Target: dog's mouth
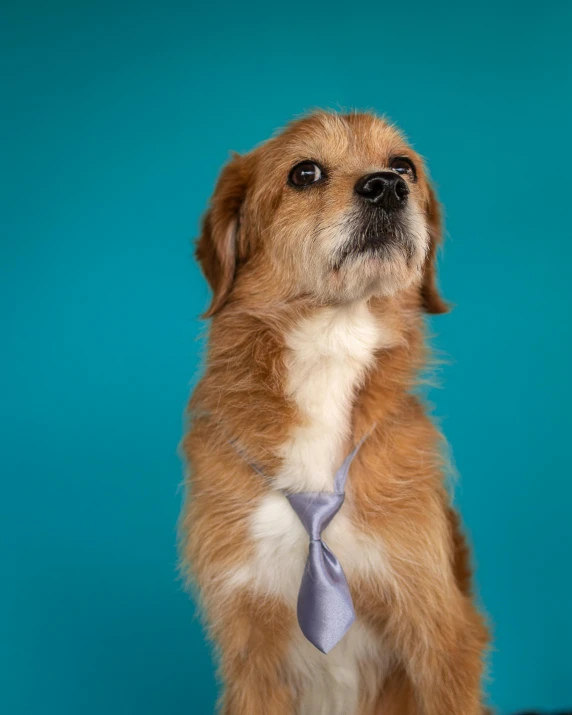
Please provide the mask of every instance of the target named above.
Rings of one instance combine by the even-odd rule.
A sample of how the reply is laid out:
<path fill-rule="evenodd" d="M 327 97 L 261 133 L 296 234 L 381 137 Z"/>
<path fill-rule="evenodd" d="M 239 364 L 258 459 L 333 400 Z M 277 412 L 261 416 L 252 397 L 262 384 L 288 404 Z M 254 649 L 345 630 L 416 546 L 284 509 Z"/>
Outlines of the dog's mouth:
<path fill-rule="evenodd" d="M 410 234 L 405 217 L 401 216 L 390 215 L 386 212 L 378 210 L 352 219 L 348 232 L 350 239 L 340 247 L 334 256 L 332 262 L 334 271 L 339 271 L 345 263 L 361 258 L 369 257 L 383 261 L 390 261 L 400 253 L 408 265 L 413 260 L 416 250 L 416 246 Z"/>

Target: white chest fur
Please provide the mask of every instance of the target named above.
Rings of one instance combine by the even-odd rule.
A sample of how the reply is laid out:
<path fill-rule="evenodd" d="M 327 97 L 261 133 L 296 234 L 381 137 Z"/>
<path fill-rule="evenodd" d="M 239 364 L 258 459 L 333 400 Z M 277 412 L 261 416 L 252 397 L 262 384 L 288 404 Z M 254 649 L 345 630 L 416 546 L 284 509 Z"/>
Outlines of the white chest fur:
<path fill-rule="evenodd" d="M 374 359 L 375 350 L 392 342 L 392 336 L 371 314 L 366 303 L 356 303 L 348 306 L 324 308 L 302 321 L 287 337 L 287 365 L 288 371 L 287 394 L 297 405 L 304 420 L 303 424 L 295 428 L 283 448 L 283 467 L 276 480 L 276 487 L 296 491 L 323 491 L 333 489 L 333 475 L 344 457 L 343 448 L 349 435 L 350 413 L 354 397 Z"/>
<path fill-rule="evenodd" d="M 349 445 L 350 416 L 354 397 L 374 359 L 375 350 L 394 343 L 393 335 L 375 320 L 365 303 L 335 308 L 324 308 L 298 325 L 287 338 L 288 395 L 296 403 L 303 419 L 284 442 L 282 467 L 275 480 L 276 489 L 261 500 L 252 517 L 251 533 L 255 546 L 255 559 L 232 575 L 231 582 L 280 599 L 295 608 L 299 588 L 308 551 L 308 536 L 282 491 L 332 491 L 334 474 L 345 456 L 344 451 Z M 301 694 L 300 715 L 354 715 L 358 706 L 358 691 L 363 679 L 377 681 L 382 672 L 385 658 L 382 645 L 357 621 L 341 642 L 325 657 L 296 632 L 293 637 L 290 654 L 291 673 L 298 682 Z M 358 530 L 352 523 L 345 504 L 322 535 L 324 540 L 336 555 L 349 579 L 356 571 L 364 575 L 389 576 L 382 543 Z"/>

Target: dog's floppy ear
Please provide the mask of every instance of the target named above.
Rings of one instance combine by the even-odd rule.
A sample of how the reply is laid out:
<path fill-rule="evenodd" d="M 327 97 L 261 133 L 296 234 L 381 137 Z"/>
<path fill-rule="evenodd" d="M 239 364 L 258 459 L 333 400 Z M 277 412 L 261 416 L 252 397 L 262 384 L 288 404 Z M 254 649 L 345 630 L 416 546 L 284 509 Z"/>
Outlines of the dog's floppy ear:
<path fill-rule="evenodd" d="M 231 161 L 225 166 L 220 175 L 208 210 L 203 218 L 201 234 L 196 244 L 195 255 L 212 290 L 212 303 L 202 317 L 207 318 L 214 316 L 226 303 L 233 284 L 238 261 L 245 258 L 243 254 L 246 248 L 239 240 L 239 224 L 241 207 L 245 197 L 249 179 L 249 163 L 246 157 L 234 153 Z"/>
<path fill-rule="evenodd" d="M 437 288 L 436 267 L 437 250 L 442 240 L 442 222 L 440 206 L 434 189 L 429 184 L 429 195 L 426 211 L 430 242 L 424 268 L 424 272 L 421 289 L 422 306 L 427 313 L 434 314 L 441 314 L 449 311 L 449 306 L 442 298 Z"/>

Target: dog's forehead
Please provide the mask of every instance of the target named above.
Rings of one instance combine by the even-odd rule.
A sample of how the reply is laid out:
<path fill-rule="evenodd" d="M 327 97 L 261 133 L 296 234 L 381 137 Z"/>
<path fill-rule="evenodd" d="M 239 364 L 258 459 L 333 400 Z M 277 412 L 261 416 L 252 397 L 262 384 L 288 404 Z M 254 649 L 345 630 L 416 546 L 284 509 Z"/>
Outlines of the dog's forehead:
<path fill-rule="evenodd" d="M 341 115 L 326 113 L 317 113 L 292 124 L 280 135 L 275 140 L 283 152 L 293 159 L 311 159 L 320 160 L 327 164 L 345 165 L 349 167 L 367 164 L 378 164 L 393 155 L 398 155 L 411 150 L 397 129 L 382 119 L 371 114 L 355 114 Z"/>

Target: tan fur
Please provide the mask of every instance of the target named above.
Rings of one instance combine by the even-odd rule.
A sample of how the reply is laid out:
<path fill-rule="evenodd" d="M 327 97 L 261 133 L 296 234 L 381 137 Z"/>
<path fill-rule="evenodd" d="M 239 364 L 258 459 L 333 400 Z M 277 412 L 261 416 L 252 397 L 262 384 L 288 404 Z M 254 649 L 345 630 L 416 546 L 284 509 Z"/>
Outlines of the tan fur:
<path fill-rule="evenodd" d="M 191 425 L 183 444 L 191 475 L 182 521 L 182 556 L 198 585 L 211 635 L 218 647 L 224 689 L 222 715 L 299 715 L 307 685 L 296 664 L 299 631 L 292 603 L 286 597 L 257 590 L 253 580 L 241 582 L 236 574 L 250 573 L 259 546 L 253 536 L 253 517 L 267 496 L 277 491 L 273 482 L 283 465 L 285 443 L 308 418 L 288 392 L 292 332 L 323 308 L 361 300 L 392 341 L 379 347 L 355 386 L 339 448 L 341 456 L 376 424 L 351 467 L 342 519 L 365 543 L 378 544 L 387 569 L 346 568 L 362 638 L 353 656 L 360 675 L 358 715 L 475 715 L 482 711 L 481 679 L 487 631 L 473 601 L 467 548 L 444 485 L 441 437 L 412 391 L 425 359 L 422 310 L 436 314 L 447 310 L 435 283 L 435 256 L 441 230 L 439 208 L 421 161 L 392 126 L 370 114 L 338 115 L 318 113 L 292 124 L 281 134 L 244 157 L 235 156 L 222 173 L 197 246 L 197 256 L 213 289 L 212 321 L 205 373 L 190 402 Z M 395 154 L 413 158 L 419 177 L 411 186 L 410 203 L 427 228 L 427 244 L 420 235 L 417 258 L 409 265 L 370 262 L 333 274 L 322 261 L 352 205 L 354 182 L 365 173 L 384 169 Z M 285 184 L 291 166 L 310 158 L 331 168 L 329 184 L 300 193 Z M 235 438 L 264 474 L 256 473 L 228 442 Z M 380 650 L 365 643 L 371 638 L 379 640 Z M 318 667 L 328 669 L 328 661 L 316 661 Z"/>

